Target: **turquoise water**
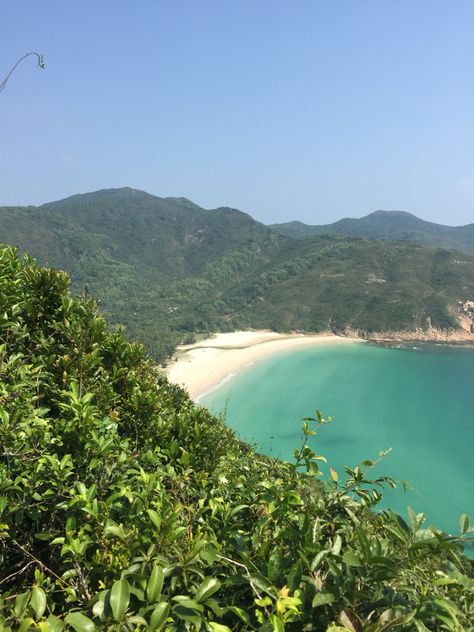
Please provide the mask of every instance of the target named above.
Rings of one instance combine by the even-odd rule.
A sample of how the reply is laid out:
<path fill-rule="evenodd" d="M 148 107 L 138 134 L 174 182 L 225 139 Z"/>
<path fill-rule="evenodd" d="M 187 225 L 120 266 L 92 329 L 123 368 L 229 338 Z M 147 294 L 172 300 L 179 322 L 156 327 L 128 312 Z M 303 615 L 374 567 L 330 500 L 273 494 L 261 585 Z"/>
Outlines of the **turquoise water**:
<path fill-rule="evenodd" d="M 374 469 L 374 475 L 386 475 L 409 482 L 413 489 L 405 493 L 402 487 L 385 492 L 383 504 L 406 516 L 406 505 L 426 514 L 427 523 L 457 534 L 459 517 L 464 512 L 474 516 L 474 350 L 442 346 L 427 345 L 397 349 L 355 343 L 311 348 L 273 356 L 233 378 L 199 401 L 216 413 L 225 412 L 226 421 L 242 439 L 255 444 L 261 452 L 291 460 L 294 447 L 301 444 L 301 417 L 312 416 L 317 408 L 326 416 L 334 416 L 334 423 L 323 427 L 311 446 L 341 474 L 345 465 L 354 466 L 366 459 L 376 459 L 380 451 L 391 448 L 391 453 Z"/>

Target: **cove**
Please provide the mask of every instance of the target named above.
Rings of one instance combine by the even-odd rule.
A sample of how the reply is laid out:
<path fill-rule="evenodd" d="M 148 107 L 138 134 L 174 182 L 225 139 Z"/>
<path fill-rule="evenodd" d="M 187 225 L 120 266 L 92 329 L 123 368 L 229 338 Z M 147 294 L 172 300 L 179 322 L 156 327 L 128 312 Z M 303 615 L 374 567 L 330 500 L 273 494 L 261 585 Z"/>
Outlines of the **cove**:
<path fill-rule="evenodd" d="M 332 467 L 342 475 L 346 464 L 352 467 L 367 459 L 375 460 L 380 452 L 391 448 L 391 452 L 372 470 L 373 476 L 387 475 L 408 482 L 412 489 L 406 492 L 401 484 L 396 490 L 386 489 L 381 507 L 389 507 L 406 517 L 406 505 L 426 514 L 426 522 L 457 535 L 460 513 L 474 514 L 474 387 L 474 349 L 423 344 L 401 348 L 389 348 L 355 343 L 350 345 L 307 348 L 276 355 L 257 364 L 229 380 L 201 399 L 200 403 L 215 413 L 224 415 L 226 421 L 242 439 L 253 444 L 263 453 L 291 461 L 294 448 L 301 443 L 301 418 L 313 415 L 318 408 L 325 417 L 334 416 L 334 423 L 323 427 L 310 443 L 316 452 L 325 456 Z"/>

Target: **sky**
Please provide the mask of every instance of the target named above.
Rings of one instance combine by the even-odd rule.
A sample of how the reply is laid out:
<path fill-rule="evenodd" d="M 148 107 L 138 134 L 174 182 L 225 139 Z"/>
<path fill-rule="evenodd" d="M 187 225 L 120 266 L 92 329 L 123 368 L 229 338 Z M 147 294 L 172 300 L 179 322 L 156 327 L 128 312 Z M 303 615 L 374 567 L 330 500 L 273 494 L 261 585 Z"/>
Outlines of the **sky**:
<path fill-rule="evenodd" d="M 160 196 L 184 196 L 206 208 L 225 206 L 239 208 L 265 224 L 297 219 L 311 224 L 328 223 L 344 217 L 359 217 L 378 209 L 407 211 L 428 220 L 453 225 L 474 222 L 474 4 L 473 0 L 152 0 L 46 0 L 1 0 L 0 83 L 18 58 L 30 50 L 45 54 L 45 71 L 36 68 L 33 56 L 21 63 L 0 95 L 0 205 L 39 204 L 75 194 L 105 188 L 129 186 Z"/>

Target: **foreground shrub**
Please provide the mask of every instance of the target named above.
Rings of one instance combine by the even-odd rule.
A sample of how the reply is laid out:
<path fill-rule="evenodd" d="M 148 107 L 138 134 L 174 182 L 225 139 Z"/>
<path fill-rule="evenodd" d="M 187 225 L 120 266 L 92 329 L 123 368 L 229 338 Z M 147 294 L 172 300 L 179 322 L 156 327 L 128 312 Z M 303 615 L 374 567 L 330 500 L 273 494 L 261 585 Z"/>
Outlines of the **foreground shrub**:
<path fill-rule="evenodd" d="M 329 482 L 320 482 L 318 461 L 306 440 L 325 420 L 319 415 L 303 423 L 304 440 L 292 464 L 264 457 L 236 438 L 232 431 L 156 373 L 139 346 L 126 341 L 121 333 L 110 333 L 92 301 L 71 299 L 66 274 L 36 267 L 32 260 L 20 261 L 12 249 L 0 249 L 0 630 L 168 630 L 172 631 L 285 630 L 468 630 L 474 616 L 472 564 L 462 553 L 462 541 L 470 532 L 468 516 L 462 518 L 459 539 L 423 526 L 423 516 L 410 513 L 410 525 L 391 512 L 374 513 L 385 479 L 366 480 L 372 463 L 348 471 L 344 484 L 333 470 Z"/>

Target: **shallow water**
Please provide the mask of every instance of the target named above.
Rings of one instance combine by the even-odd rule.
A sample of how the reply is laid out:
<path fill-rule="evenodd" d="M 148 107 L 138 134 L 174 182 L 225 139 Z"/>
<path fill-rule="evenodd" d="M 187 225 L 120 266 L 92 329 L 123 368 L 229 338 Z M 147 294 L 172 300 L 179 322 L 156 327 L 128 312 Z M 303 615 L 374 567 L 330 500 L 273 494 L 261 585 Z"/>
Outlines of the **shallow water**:
<path fill-rule="evenodd" d="M 326 416 L 334 416 L 333 424 L 323 427 L 311 442 L 313 449 L 327 458 L 330 465 L 342 475 L 345 465 L 354 466 L 364 460 L 377 458 L 380 451 L 392 448 L 390 452 L 373 471 L 374 475 L 386 475 L 409 482 L 413 489 L 406 493 L 401 486 L 384 494 L 383 507 L 390 507 L 406 517 L 406 505 L 426 514 L 427 522 L 453 533 L 458 533 L 459 515 L 464 512 L 474 516 L 474 350 L 446 346 L 422 345 L 397 349 L 355 343 L 350 345 L 314 347 L 277 355 L 263 361 L 227 382 L 201 399 L 201 403 L 217 413 L 225 412 L 226 421 L 245 440 L 254 444 L 262 452 L 286 459 L 292 459 L 293 449 L 301 443 L 301 417 L 312 416 L 317 408 Z"/>

